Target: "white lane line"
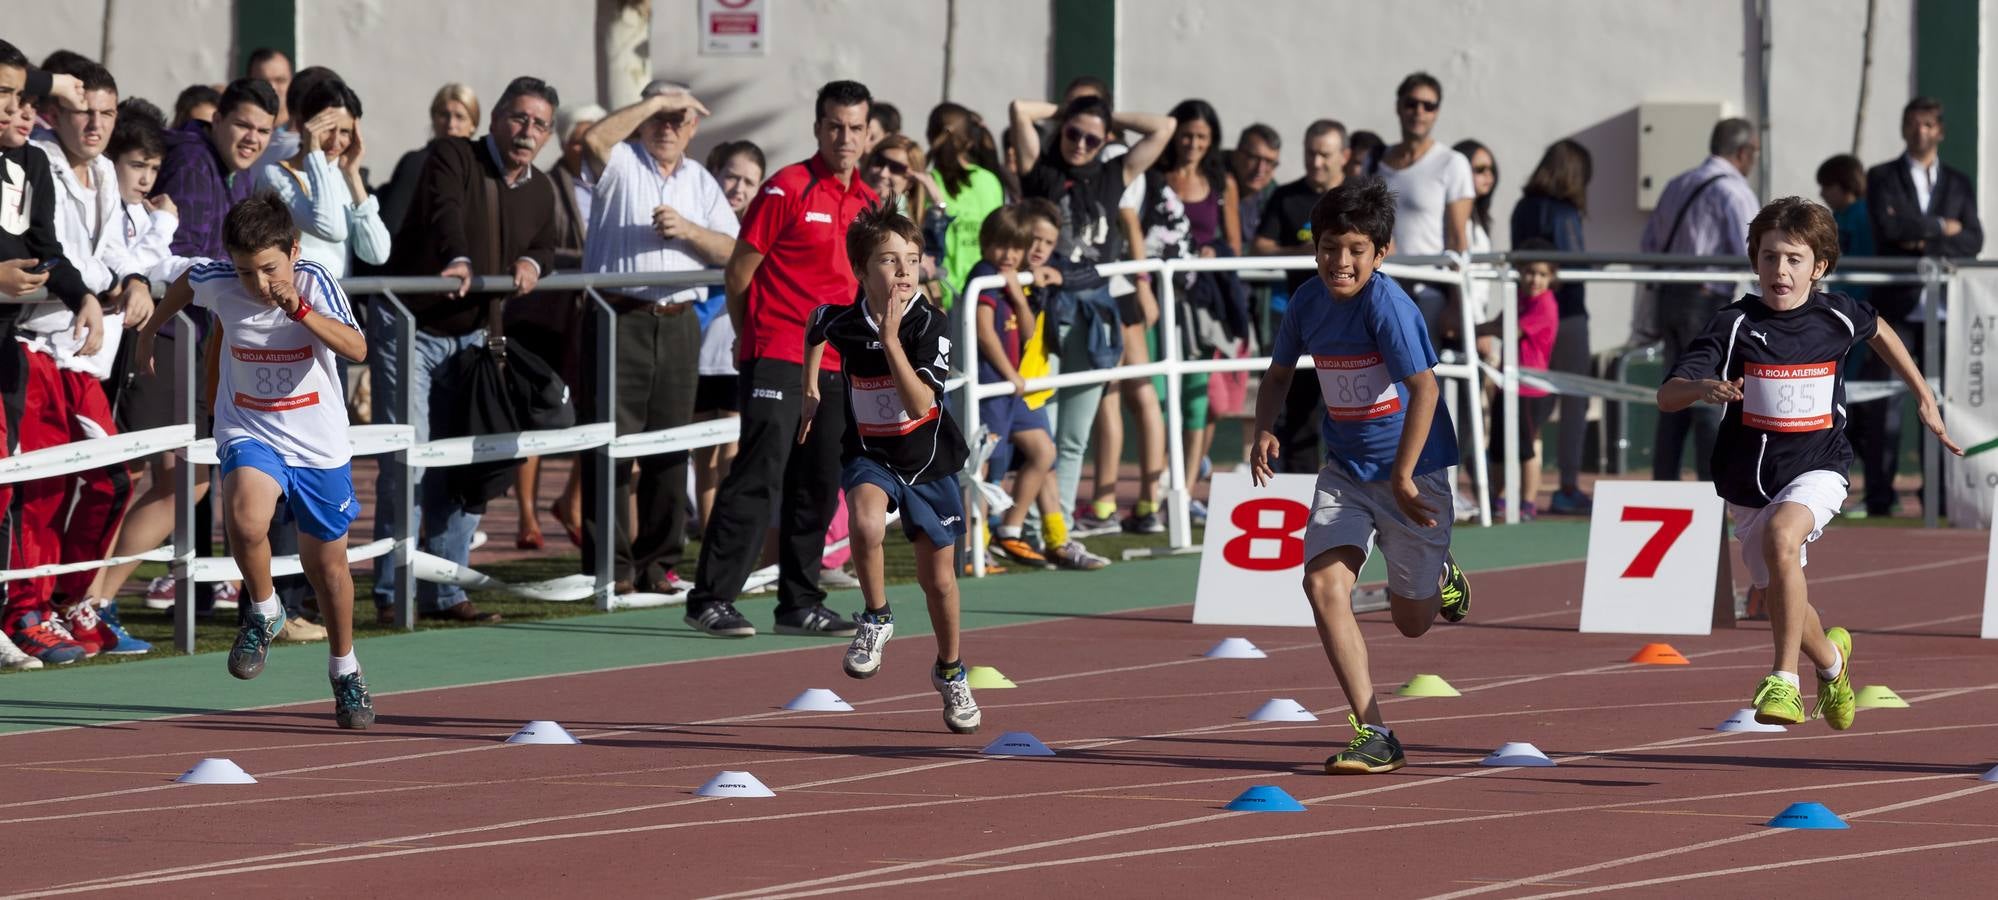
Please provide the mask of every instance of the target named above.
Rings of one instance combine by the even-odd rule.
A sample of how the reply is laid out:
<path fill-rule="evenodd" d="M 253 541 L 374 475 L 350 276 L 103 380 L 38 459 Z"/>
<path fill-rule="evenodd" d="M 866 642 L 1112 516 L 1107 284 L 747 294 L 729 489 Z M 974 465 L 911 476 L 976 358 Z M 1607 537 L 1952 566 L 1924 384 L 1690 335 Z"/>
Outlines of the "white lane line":
<path fill-rule="evenodd" d="M 1998 842 L 1998 837 L 1992 837 L 1912 846 L 1792 860 L 1675 875 L 1560 892 L 1531 895 L 1519 900 L 1541 900 L 1631 889 L 1703 879 L 1764 872 L 1798 866 L 1810 866 L 1828 863 L 1845 862 L 1928 851 L 1952 849 Z"/>

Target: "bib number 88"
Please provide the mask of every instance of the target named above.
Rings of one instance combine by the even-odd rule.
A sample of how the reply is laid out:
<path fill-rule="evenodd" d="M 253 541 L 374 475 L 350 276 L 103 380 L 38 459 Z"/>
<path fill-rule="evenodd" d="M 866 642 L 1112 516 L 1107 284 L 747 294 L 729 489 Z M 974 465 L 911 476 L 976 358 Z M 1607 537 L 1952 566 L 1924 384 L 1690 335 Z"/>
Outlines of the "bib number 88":
<path fill-rule="evenodd" d="M 257 367 L 254 372 L 255 388 L 259 393 L 267 396 L 288 395 L 296 386 L 296 375 L 290 367 Z"/>

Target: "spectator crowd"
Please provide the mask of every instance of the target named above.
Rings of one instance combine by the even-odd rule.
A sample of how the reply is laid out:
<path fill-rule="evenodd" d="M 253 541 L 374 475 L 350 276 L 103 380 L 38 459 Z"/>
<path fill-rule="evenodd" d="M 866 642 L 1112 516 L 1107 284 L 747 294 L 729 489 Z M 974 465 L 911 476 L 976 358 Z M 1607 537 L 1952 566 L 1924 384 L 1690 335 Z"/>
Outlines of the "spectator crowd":
<path fill-rule="evenodd" d="M 849 637 L 856 624 L 824 606 L 826 588 L 855 584 L 838 549 L 846 524 L 838 472 L 847 408 L 830 402 L 800 421 L 807 318 L 820 303 L 851 301 L 858 288 L 844 251 L 847 226 L 868 206 L 888 205 L 922 226 L 923 293 L 978 334 L 966 373 L 1015 390 L 983 402 L 974 456 L 1014 502 L 990 523 L 995 565 L 1092 571 L 1111 565 L 1084 540 L 1109 533 L 1162 533 L 1167 434 L 1163 383 L 1146 377 L 1029 392 L 1028 379 L 1159 359 L 1161 301 L 1176 302 L 1182 359 L 1252 357 L 1270 342 L 1264 325 L 1313 274 L 1299 269 L 1265 289 L 1228 272 L 1181 274 L 1168 292 L 1149 275 L 1101 275 L 1098 265 L 1134 259 L 1312 255 L 1310 211 L 1320 195 L 1352 178 L 1380 178 L 1397 197 L 1393 252 L 1404 257 L 1489 252 L 1502 214 L 1515 250 L 1587 251 L 1590 151 L 1570 138 L 1551 143 L 1508 201 L 1494 152 L 1476 139 L 1446 143 L 1445 85 L 1420 71 L 1400 82 L 1377 134 L 1329 117 L 1301 117 L 1302 139 L 1287 149 L 1281 127 L 1258 122 L 1230 133 L 1212 104 L 1189 98 L 1162 114 L 1116 109 L 1102 80 L 1079 77 L 1057 99 L 1018 98 L 995 123 L 956 102 L 939 103 L 910 135 L 900 111 L 852 80 L 826 83 L 810 109 L 815 151 L 805 160 L 771 160 L 747 140 L 697 146 L 713 111 L 684 85 L 659 79 L 623 109 L 564 104 L 554 84 L 518 76 L 487 106 L 462 83 L 439 87 L 429 107 L 432 140 L 386 165 L 366 137 L 363 99 L 337 72 L 259 49 L 234 81 L 186 88 L 167 109 L 121 93 L 111 71 L 61 49 L 35 63 L 0 40 L 0 293 L 47 299 L 0 305 L 6 454 L 169 424 L 181 342 L 195 343 L 202 377 L 199 420 L 211 419 L 218 342 L 211 326 L 163 330 L 148 364 L 120 337 L 153 315 L 152 283 L 177 278 L 194 258 L 223 257 L 221 223 L 232 205 L 261 192 L 280 198 L 301 230 L 298 253 L 333 275 L 445 275 L 457 290 L 402 295 L 417 328 L 407 345 L 383 305 L 355 296 L 371 353 L 342 374 L 352 421 L 402 424 L 408 396 L 417 441 L 466 432 L 467 381 L 454 375 L 468 354 L 492 352 L 541 365 L 572 387 L 584 419 L 607 388 L 620 435 L 727 417 L 740 419 L 738 443 L 617 462 L 610 508 L 584 489 L 596 464 L 584 454 L 551 506 L 590 574 L 606 541 L 617 592 L 686 592 L 688 623 L 710 635 L 752 636 L 759 628 L 733 605 L 756 568 L 776 562 L 776 632 Z M 1899 119 L 1906 152 L 1870 168 L 1848 154 L 1828 158 L 1816 176 L 1849 255 L 1974 257 L 1983 244 L 1971 180 L 1940 162 L 1942 105 L 1916 97 Z M 7 570 L 135 555 L 160 547 L 172 529 L 175 455 L 0 487 Z M 137 564 L 6 582 L 0 661 L 15 666 L 150 649 L 123 629 L 115 601 Z M 1761 152 L 1753 123 L 1731 118 L 1714 126 L 1707 159 L 1666 185 L 1637 250 L 1740 257 L 1759 199 L 1747 177 Z M 542 549 L 540 460 L 500 472 L 415 471 L 416 537 L 424 552 L 467 565 L 489 502 L 512 492 L 520 550 Z M 1593 375 L 1586 292 L 1544 263 L 1521 269 L 1522 365 Z M 1522 451 L 1533 460 L 1542 424 L 1557 420 L 1550 513 L 1588 512 L 1581 476 L 1587 397 L 1527 397 Z M 1247 408 L 1247 375 L 1186 376 L 1179 401 L 1189 487 L 1208 477 L 1217 421 Z M 1476 336 L 1495 360 L 1498 302 L 1412 281 L 1405 285 L 1440 349 Z M 1735 289 L 1719 282 L 1663 287 L 1633 334 L 1663 342 L 1668 364 Z M 1866 478 L 1864 514 L 1892 515 L 1901 415 L 1891 398 L 1853 416 Z M 538 287 L 555 272 L 663 273 L 718 269 L 722 287 L 623 287 L 601 292 L 616 316 L 601 327 L 578 293 Z M 1315 472 L 1324 402 L 1315 379 L 1292 380 L 1278 426 L 1282 465 Z M 1654 477 L 1678 478 L 1687 436 L 1704 477 L 1717 416 L 1697 408 L 1660 419 Z M 1881 286 L 1865 296 L 1913 345 L 1934 292 Z M 324 639 L 310 587 L 299 576 L 277 579 L 288 641 Z M 453 584 L 421 583 L 421 615 L 469 623 L 498 621 Z M 375 537 L 400 537 L 402 475 L 384 467 L 371 501 Z M 376 614 L 389 622 L 394 555 L 374 561 Z M 828 349 L 817 373 L 823 395 L 845 392 L 838 353 Z M 616 348 L 614 385 L 601 384 L 589 352 L 602 339 Z M 273 554 L 298 552 L 283 505 L 269 532 Z M 472 294 L 474 275 L 510 277 L 510 295 Z M 1538 463 L 1518 506 L 1528 518 L 1539 513 Z M 147 586 L 148 604 L 172 603 L 167 577 Z M 204 603 L 227 610 L 241 601 L 223 584 Z M 533 165 L 552 139 L 562 152 L 547 170 Z M 971 293 L 968 283 L 990 274 L 1005 286 Z M 1885 377 L 1877 360 L 1857 359 L 1863 377 Z M 1294 181 L 1275 176 L 1292 159 L 1302 167 Z"/>

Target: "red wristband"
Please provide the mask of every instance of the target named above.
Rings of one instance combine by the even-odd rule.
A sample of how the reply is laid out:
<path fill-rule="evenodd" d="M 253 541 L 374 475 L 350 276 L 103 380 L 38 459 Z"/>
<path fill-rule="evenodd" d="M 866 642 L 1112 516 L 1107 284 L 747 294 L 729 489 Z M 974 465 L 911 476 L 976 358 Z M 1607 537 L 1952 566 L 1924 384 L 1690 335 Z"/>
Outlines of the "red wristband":
<path fill-rule="evenodd" d="M 287 315 L 293 321 L 302 321 L 311 311 L 311 307 L 301 298 L 298 308 L 293 312 Z"/>

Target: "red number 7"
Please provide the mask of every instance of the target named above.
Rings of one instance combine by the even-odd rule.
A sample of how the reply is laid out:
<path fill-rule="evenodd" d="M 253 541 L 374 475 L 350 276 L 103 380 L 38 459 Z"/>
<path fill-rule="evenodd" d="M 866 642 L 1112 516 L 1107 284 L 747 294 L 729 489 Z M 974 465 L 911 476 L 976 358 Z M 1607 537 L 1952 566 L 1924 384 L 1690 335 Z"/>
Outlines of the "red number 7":
<path fill-rule="evenodd" d="M 1639 551 L 1621 577 L 1626 578 L 1651 578 L 1655 576 L 1664 557 L 1677 540 L 1690 526 L 1694 513 L 1692 509 L 1647 507 L 1625 507 L 1621 522 L 1658 522 L 1661 526 Z"/>

